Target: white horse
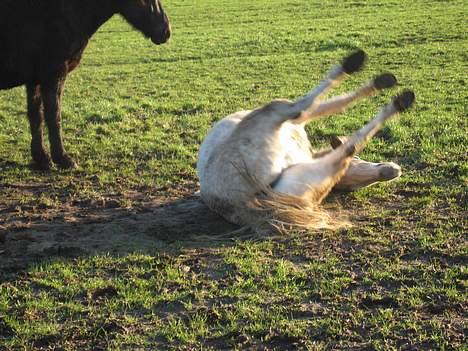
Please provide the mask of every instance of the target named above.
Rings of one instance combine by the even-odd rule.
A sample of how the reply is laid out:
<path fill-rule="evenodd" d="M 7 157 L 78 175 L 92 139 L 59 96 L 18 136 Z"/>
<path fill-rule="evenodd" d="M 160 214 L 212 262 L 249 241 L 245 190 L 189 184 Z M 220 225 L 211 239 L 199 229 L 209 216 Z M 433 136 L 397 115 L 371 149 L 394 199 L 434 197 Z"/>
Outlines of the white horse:
<path fill-rule="evenodd" d="M 276 227 L 284 225 L 308 229 L 341 227 L 345 222 L 325 211 L 320 204 L 333 188 L 353 190 L 379 182 L 398 178 L 401 174 L 401 168 L 394 163 L 373 163 L 362 160 L 355 156 L 388 119 L 410 107 L 414 100 L 414 92 L 406 91 L 395 97 L 392 102 L 382 108 L 375 118 L 349 138 L 336 138 L 332 143 L 333 148 L 316 152 L 312 148 L 305 131 L 305 124 L 320 117 L 341 112 L 358 100 L 375 94 L 382 89 L 396 85 L 396 78 L 390 73 L 381 74 L 354 91 L 322 102 L 322 97 L 347 76 L 361 69 L 367 56 L 360 49 L 343 60 L 342 64 L 333 67 L 326 78 L 313 90 L 297 101 L 275 100 L 255 110 L 240 111 L 230 115 L 215 124 L 201 145 L 197 166 L 202 198 L 209 208 L 236 224 L 258 228 L 267 223 Z"/>

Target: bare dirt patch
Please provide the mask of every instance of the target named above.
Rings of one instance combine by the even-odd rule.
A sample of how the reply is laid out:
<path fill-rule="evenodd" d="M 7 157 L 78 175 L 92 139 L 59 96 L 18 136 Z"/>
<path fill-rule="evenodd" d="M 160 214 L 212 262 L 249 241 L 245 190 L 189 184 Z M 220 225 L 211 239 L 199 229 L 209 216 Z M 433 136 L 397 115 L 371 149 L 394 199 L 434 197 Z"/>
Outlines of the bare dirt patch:
<path fill-rule="evenodd" d="M 236 229 L 236 227 L 228 223 L 212 212 L 203 204 L 198 196 L 191 196 L 178 200 L 149 198 L 136 192 L 125 195 L 132 198 L 132 207 L 121 207 L 120 199 L 115 196 L 102 197 L 99 201 L 67 201 L 49 206 L 24 206 L 14 201 L 2 201 L 0 209 L 0 269 L 16 270 L 35 260 L 56 256 L 71 257 L 100 253 L 122 254 L 134 251 L 147 252 L 161 248 L 176 241 L 189 241 L 196 236 L 219 235 Z M 16 192 L 21 192 L 23 196 L 29 192 L 31 195 L 47 191 L 47 187 L 41 185 L 29 186 L 25 188 L 13 187 Z"/>

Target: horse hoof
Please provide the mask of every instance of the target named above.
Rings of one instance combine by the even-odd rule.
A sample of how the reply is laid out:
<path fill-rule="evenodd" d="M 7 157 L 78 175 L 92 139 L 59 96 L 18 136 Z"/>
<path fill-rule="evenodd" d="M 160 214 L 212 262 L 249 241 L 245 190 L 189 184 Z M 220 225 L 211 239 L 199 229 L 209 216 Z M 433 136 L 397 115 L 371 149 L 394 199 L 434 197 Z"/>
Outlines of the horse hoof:
<path fill-rule="evenodd" d="M 415 95 L 413 91 L 409 90 L 406 90 L 394 98 L 393 102 L 395 107 L 399 112 L 403 112 L 410 108 L 413 103 L 415 99 Z"/>
<path fill-rule="evenodd" d="M 394 179 L 395 179 L 401 176 L 401 167 L 393 162 L 388 162 L 390 163 L 382 163 L 379 167 L 379 176 L 381 181 L 388 181 Z"/>
<path fill-rule="evenodd" d="M 41 158 L 37 159 L 34 159 L 31 166 L 32 166 L 32 169 L 40 171 L 49 171 L 52 167 L 52 161 L 49 155 L 48 154 L 44 154 Z"/>
<path fill-rule="evenodd" d="M 355 154 L 357 150 L 356 149 L 356 145 L 352 144 L 345 146 L 345 153 L 346 157 L 350 157 L 354 155 Z"/>
<path fill-rule="evenodd" d="M 77 164 L 75 162 L 69 155 L 66 154 L 57 160 L 54 160 L 54 161 L 59 168 L 62 169 L 75 169 L 77 168 Z"/>
<path fill-rule="evenodd" d="M 340 136 L 332 135 L 330 139 L 330 143 L 333 149 L 337 149 L 337 148 L 345 143 L 349 138 L 346 136 Z"/>
<path fill-rule="evenodd" d="M 344 59 L 342 65 L 343 71 L 348 74 L 351 74 L 356 72 L 360 70 L 364 65 L 366 58 L 366 53 L 362 50 L 358 50 L 353 53 Z"/>
<path fill-rule="evenodd" d="M 393 87 L 397 84 L 397 80 L 395 76 L 393 74 L 389 73 L 384 73 L 374 78 L 374 83 L 375 89 L 380 90 Z"/>

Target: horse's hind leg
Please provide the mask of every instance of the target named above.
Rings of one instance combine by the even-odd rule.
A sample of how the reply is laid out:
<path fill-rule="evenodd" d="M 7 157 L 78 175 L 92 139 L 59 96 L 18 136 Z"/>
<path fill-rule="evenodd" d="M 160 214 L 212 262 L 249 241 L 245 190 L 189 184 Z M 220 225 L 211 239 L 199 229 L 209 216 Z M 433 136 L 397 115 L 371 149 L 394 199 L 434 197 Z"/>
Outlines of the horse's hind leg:
<path fill-rule="evenodd" d="M 395 76 L 389 73 L 385 73 L 376 77 L 359 88 L 355 91 L 332 98 L 319 104 L 316 109 L 309 113 L 308 119 L 311 119 L 323 116 L 330 115 L 342 112 L 349 107 L 355 102 L 366 97 L 376 94 L 378 91 L 395 86 L 397 82 Z"/>
<path fill-rule="evenodd" d="M 43 124 L 44 120 L 43 109 L 43 103 L 40 91 L 40 86 L 36 84 L 28 84 L 26 88 L 27 92 L 27 99 L 28 117 L 30 125 L 30 130 L 32 138 L 31 143 L 31 151 L 35 168 L 42 170 L 49 170 L 51 166 L 51 158 L 45 150 L 43 142 Z"/>
<path fill-rule="evenodd" d="M 302 123 L 304 119 L 309 119 L 312 112 L 316 110 L 320 103 L 320 99 L 334 87 L 340 83 L 346 75 L 351 74 L 361 69 L 365 62 L 366 56 L 362 50 L 358 50 L 345 58 L 341 64 L 333 67 L 325 79 L 320 82 L 317 87 L 310 91 L 308 94 L 294 102 L 284 101 L 278 101 L 266 105 L 262 108 L 255 111 L 247 121 L 242 121 L 243 129 L 252 128 L 252 123 L 258 123 L 261 118 L 261 123 L 266 132 L 270 134 L 270 129 L 276 130 L 278 126 L 287 121 L 297 124 Z"/>
<path fill-rule="evenodd" d="M 357 72 L 363 67 L 366 59 L 366 55 L 363 50 L 358 50 L 345 58 L 341 64 L 333 67 L 327 75 L 325 79 L 320 82 L 317 87 L 310 91 L 308 94 L 289 105 L 287 110 L 284 114 L 284 120 L 291 119 L 295 119 L 295 123 L 301 123 L 302 118 L 310 116 L 312 111 L 314 111 L 319 105 L 320 100 L 334 87 L 338 85 L 347 75 Z"/>
<path fill-rule="evenodd" d="M 41 94 L 43 99 L 45 120 L 48 128 L 51 152 L 53 161 L 61 168 L 74 168 L 76 165 L 71 157 L 66 153 L 63 145 L 61 125 L 61 103 L 65 78 L 66 77 L 53 79 L 49 82 L 41 83 Z"/>
<path fill-rule="evenodd" d="M 396 114 L 405 110 L 410 107 L 414 100 L 414 93 L 407 91 L 394 98 L 393 102 L 384 107 L 377 116 L 352 136 L 342 145 L 328 153 L 322 157 L 308 163 L 297 164 L 286 169 L 273 186 L 273 190 L 283 193 L 299 196 L 312 196 L 313 201 L 320 202 L 340 180 L 344 175 L 348 169 L 353 157 L 379 129 L 387 120 Z"/>

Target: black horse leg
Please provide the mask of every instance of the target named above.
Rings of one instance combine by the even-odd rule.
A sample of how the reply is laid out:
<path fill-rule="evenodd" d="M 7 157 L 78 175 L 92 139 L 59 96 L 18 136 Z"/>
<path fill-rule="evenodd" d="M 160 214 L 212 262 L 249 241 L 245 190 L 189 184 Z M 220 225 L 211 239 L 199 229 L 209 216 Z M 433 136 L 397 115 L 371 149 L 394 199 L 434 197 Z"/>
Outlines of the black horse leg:
<path fill-rule="evenodd" d="M 51 151 L 53 161 L 61 168 L 74 168 L 76 165 L 70 156 L 65 152 L 61 132 L 61 102 L 65 78 L 63 77 L 45 83 L 41 83 L 41 94 L 43 99 L 45 120 L 48 128 Z"/>
<path fill-rule="evenodd" d="M 43 145 L 43 122 L 44 118 L 43 113 L 43 104 L 40 92 L 40 86 L 37 84 L 27 84 L 27 97 L 28 117 L 30 125 L 30 129 L 32 138 L 31 143 L 31 151 L 34 164 L 34 167 L 43 170 L 48 170 L 51 166 L 51 160 Z"/>

